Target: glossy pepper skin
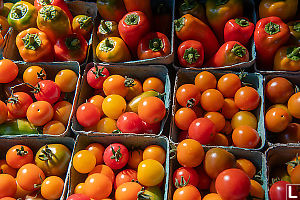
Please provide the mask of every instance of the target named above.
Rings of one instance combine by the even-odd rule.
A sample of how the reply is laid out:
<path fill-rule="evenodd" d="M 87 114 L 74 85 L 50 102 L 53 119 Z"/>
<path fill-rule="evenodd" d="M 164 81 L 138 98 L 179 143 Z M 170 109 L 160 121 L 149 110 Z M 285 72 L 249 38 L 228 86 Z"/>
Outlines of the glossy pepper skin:
<path fill-rule="evenodd" d="M 72 33 L 71 29 L 71 25 L 69 19 L 64 11 L 60 8 L 56 6 L 48 5 L 41 8 L 38 13 L 37 21 L 37 25 L 40 30 L 46 33 L 52 43 L 55 44 L 57 39 L 65 36 Z"/>
<path fill-rule="evenodd" d="M 300 46 L 284 46 L 280 48 L 279 48 L 275 55 L 274 61 L 274 65 L 273 69 L 276 71 L 299 71 L 300 69 Z"/>
<path fill-rule="evenodd" d="M 247 19 L 245 18 L 234 18 L 236 19 L 232 19 L 227 22 L 224 29 L 224 40 L 225 42 L 232 41 L 237 41 L 244 45 L 247 45 L 253 33 L 255 27 L 254 24 Z"/>
<path fill-rule="evenodd" d="M 152 0 L 123 0 L 124 3 L 127 11 L 130 12 L 135 11 L 139 11 L 143 12 L 147 16 L 149 20 L 152 19 L 151 1 Z"/>
<path fill-rule="evenodd" d="M 27 62 L 49 62 L 54 61 L 53 50 L 51 43 L 48 38 L 46 34 L 39 30 L 35 28 L 30 28 L 28 29 L 23 31 L 18 34 L 16 38 L 16 45 L 23 60 Z"/>
<path fill-rule="evenodd" d="M 283 20 L 287 20 L 291 19 L 296 15 L 298 7 L 298 0 L 261 0 L 259 6 L 259 14 L 260 18 L 264 18 L 274 16 L 276 16 L 282 19 Z"/>
<path fill-rule="evenodd" d="M 197 1 L 195 0 L 184 0 L 184 2 L 180 5 L 179 10 L 180 17 L 181 16 L 186 14 L 190 14 L 205 22 L 207 21 L 206 17 L 205 10 L 204 6 Z"/>
<path fill-rule="evenodd" d="M 140 42 L 139 41 L 137 53 L 138 57 L 140 60 L 154 58 L 159 57 L 163 57 L 169 55 L 171 51 L 170 43 L 166 35 L 163 34 L 158 32 L 151 32 L 153 33 L 148 33 L 145 37 L 144 36 Z"/>
<path fill-rule="evenodd" d="M 249 61 L 249 53 L 246 47 L 244 47 L 241 43 L 234 41 L 230 41 L 223 44 L 218 51 L 206 64 L 207 67 L 220 67 L 233 65 L 238 63 L 247 62 Z"/>
<path fill-rule="evenodd" d="M 119 22 L 122 18 L 127 12 L 124 5 L 123 0 L 97 0 L 97 6 L 99 14 L 101 15 L 104 20 L 107 20 Z"/>
<path fill-rule="evenodd" d="M 119 37 L 118 24 L 114 21 L 107 21 L 101 20 L 97 32 L 98 39 L 101 41 L 106 38 L 109 37 Z"/>
<path fill-rule="evenodd" d="M 135 12 L 130 12 L 125 15 L 121 20 L 119 23 L 118 27 L 119 33 L 121 37 L 127 45 L 133 55 L 137 55 L 137 47 L 139 42 L 145 34 L 146 35 L 150 30 L 150 23 L 146 15 L 142 12 L 138 11 L 133 11 Z"/>
<path fill-rule="evenodd" d="M 233 18 L 239 17 L 243 16 L 243 0 L 207 0 L 206 3 L 206 15 L 209 23 L 220 40 L 223 41 L 223 33 L 224 27 L 227 21 Z"/>
<path fill-rule="evenodd" d="M 203 46 L 200 42 L 193 40 L 187 40 L 180 44 L 177 51 L 178 59 L 182 67 L 186 68 L 190 67 L 194 67 L 197 68 L 202 66 L 204 59 L 204 51 Z"/>
<path fill-rule="evenodd" d="M 129 51 L 125 43 L 121 38 L 117 37 L 108 37 L 100 42 L 97 47 L 96 50 L 96 55 L 98 59 L 104 62 L 123 62 L 131 60 L 130 52 Z"/>
<path fill-rule="evenodd" d="M 296 21 L 289 22 L 288 24 L 290 31 L 290 39 L 292 44 L 296 44 L 300 45 L 300 20 L 296 20 Z"/>
<path fill-rule="evenodd" d="M 58 61 L 76 61 L 80 63 L 83 63 L 86 57 L 86 56 L 88 45 L 85 39 L 82 35 L 75 33 L 73 33 L 57 40 L 56 44 L 54 46 L 54 52 L 55 60 Z"/>
<path fill-rule="evenodd" d="M 195 40 L 201 42 L 204 48 L 205 52 L 205 59 L 209 59 L 212 56 L 217 52 L 219 48 L 219 44 L 217 39 L 215 35 L 208 25 L 207 25 L 197 18 L 189 14 L 186 14 L 179 19 L 174 21 L 175 25 L 175 28 L 176 34 L 179 39 L 183 41 L 190 40 Z"/>
<path fill-rule="evenodd" d="M 44 6 L 49 5 L 57 6 L 61 8 L 67 15 L 71 23 L 73 21 L 73 17 L 65 1 L 63 0 L 35 0 L 34 2 L 34 6 L 36 7 L 38 11 Z"/>
<path fill-rule="evenodd" d="M 32 27 L 36 27 L 37 14 L 37 10 L 33 5 L 29 3 L 24 1 L 20 1 L 20 2 L 15 3 L 10 12 L 8 16 L 8 21 L 9 25 L 19 32 Z"/>
<path fill-rule="evenodd" d="M 290 34 L 289 28 L 287 24 L 286 24 L 278 17 L 267 17 L 269 18 L 264 18 L 258 21 L 254 32 L 254 39 L 256 47 L 257 56 L 257 60 L 260 65 L 265 68 L 271 68 L 273 64 L 274 58 L 274 56 L 276 52 L 282 45 L 286 43 L 289 38 Z"/>
<path fill-rule="evenodd" d="M 92 17 L 89 17 L 85 15 L 79 15 L 75 17 L 74 18 L 72 22 L 72 26 L 73 32 L 77 33 L 81 35 L 86 39 L 88 40 L 90 38 L 91 32 L 93 28 L 93 22 Z"/>

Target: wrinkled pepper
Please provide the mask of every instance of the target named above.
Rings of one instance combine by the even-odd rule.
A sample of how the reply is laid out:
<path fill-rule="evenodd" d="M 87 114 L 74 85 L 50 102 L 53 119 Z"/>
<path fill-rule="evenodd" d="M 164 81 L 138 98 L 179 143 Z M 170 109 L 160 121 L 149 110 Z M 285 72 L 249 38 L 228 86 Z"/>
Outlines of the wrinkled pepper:
<path fill-rule="evenodd" d="M 274 56 L 276 52 L 282 45 L 286 43 L 289 38 L 290 34 L 288 25 L 283 22 L 279 17 L 270 17 L 261 19 L 257 22 L 256 27 L 254 33 L 254 39 L 256 47 L 257 56 L 257 60 L 259 64 L 263 67 L 267 69 L 272 67 L 274 59 Z"/>
<path fill-rule="evenodd" d="M 275 55 L 274 61 L 274 65 L 273 69 L 276 71 L 299 71 L 300 69 L 300 46 L 284 46 L 280 48 L 279 48 Z"/>
<path fill-rule="evenodd" d="M 123 62 L 131 60 L 130 52 L 129 51 L 125 43 L 121 38 L 117 37 L 108 37 L 100 42 L 97 47 L 96 50 L 96 55 L 98 59 L 104 62 Z"/>
<path fill-rule="evenodd" d="M 122 18 L 127 12 L 124 5 L 123 0 L 97 0 L 97 6 L 99 14 L 101 15 L 104 20 L 107 20 L 119 22 Z"/>
<path fill-rule="evenodd" d="M 16 45 L 23 60 L 27 62 L 50 62 L 54 60 L 53 51 L 52 45 L 47 36 L 45 33 L 35 28 L 30 28 L 28 29 L 23 31 L 18 34 L 16 38 Z"/>
<path fill-rule="evenodd" d="M 300 20 L 296 20 L 298 21 L 293 21 L 288 23 L 288 24 L 290 31 L 290 39 L 292 44 L 296 44 L 300 45 Z"/>
<path fill-rule="evenodd" d="M 71 23 L 73 21 L 73 17 L 68 7 L 66 2 L 63 0 L 35 0 L 34 2 L 34 6 L 37 8 L 38 12 L 43 6 L 50 5 L 56 6 L 60 8 L 65 12 L 68 17 Z"/>
<path fill-rule="evenodd" d="M 123 0 L 125 5 L 126 9 L 128 12 L 139 11 L 143 12 L 148 18 L 150 21 L 152 18 L 151 1 L 152 0 Z"/>
<path fill-rule="evenodd" d="M 298 7 L 298 0 L 261 0 L 260 4 L 259 5 L 259 14 L 260 18 L 264 18 L 274 16 L 276 16 L 282 19 L 283 20 L 287 20 L 291 19 L 296 15 Z"/>
<path fill-rule="evenodd" d="M 58 61 L 76 61 L 80 63 L 83 63 L 86 57 L 88 45 L 85 39 L 82 35 L 75 33 L 74 33 L 58 39 L 55 45 L 54 46 L 54 52 L 55 60 Z"/>
<path fill-rule="evenodd" d="M 60 8 L 56 6 L 48 5 L 41 8 L 38 13 L 37 21 L 37 25 L 40 30 L 46 33 L 48 37 L 53 44 L 55 44 L 57 39 L 65 36 L 72 33 L 71 29 L 71 25 L 68 17 L 64 11 Z"/>
<path fill-rule="evenodd" d="M 33 5 L 29 3 L 24 1 L 20 1 L 20 2 L 15 3 L 10 12 L 8 16 L 8 21 L 9 25 L 19 32 L 32 27 L 36 27 L 37 14 L 37 10 L 36 9 Z"/>
<path fill-rule="evenodd" d="M 1 32 L 2 36 L 6 36 L 4 35 L 8 32 L 9 26 L 8 22 L 6 18 L 2 16 L 0 16 L 0 34 Z"/>
<path fill-rule="evenodd" d="M 146 15 L 142 12 L 138 11 L 134 11 L 134 12 L 127 13 L 121 20 L 119 23 L 118 27 L 119 33 L 121 37 L 127 45 L 131 52 L 134 57 L 137 53 L 137 47 L 139 42 L 145 34 L 146 35 L 150 30 L 150 23 Z"/>
<path fill-rule="evenodd" d="M 249 61 L 249 53 L 246 47 L 244 47 L 241 43 L 234 41 L 230 41 L 223 44 L 218 51 L 206 64 L 207 67 L 218 67 L 229 66 L 240 63 Z"/>
<path fill-rule="evenodd" d="M 140 60 L 154 58 L 159 57 L 163 57 L 169 55 L 171 51 L 170 43 L 166 35 L 163 34 L 158 32 L 151 32 L 153 33 L 148 33 L 146 36 L 141 39 L 138 45 L 137 53 Z"/>
<path fill-rule="evenodd" d="M 219 48 L 219 44 L 217 39 L 215 35 L 208 25 L 207 25 L 197 18 L 189 14 L 186 14 L 179 19 L 174 21 L 175 25 L 175 28 L 176 34 L 179 39 L 183 41 L 188 40 L 195 40 L 201 42 L 204 48 L 205 59 L 209 59 L 212 56 L 217 52 Z"/>
<path fill-rule="evenodd" d="M 206 15 L 209 23 L 220 40 L 223 41 L 223 33 L 224 27 L 227 21 L 233 18 L 239 17 L 243 16 L 243 0 L 207 0 L 206 3 Z"/>
<path fill-rule="evenodd" d="M 79 15 L 75 17 L 74 18 L 72 22 L 72 26 L 73 32 L 77 33 L 81 35 L 86 39 L 88 40 L 90 38 L 91 32 L 93 28 L 93 22 L 92 18 L 85 15 Z"/>
<path fill-rule="evenodd" d="M 119 37 L 118 26 L 118 24 L 114 21 L 107 21 L 101 20 L 98 28 L 97 35 L 100 41 L 108 37 Z"/>
<path fill-rule="evenodd" d="M 160 3 L 156 8 L 154 11 L 153 20 L 153 24 L 152 24 L 155 31 L 160 32 L 164 34 L 169 35 L 171 32 L 172 19 L 171 14 L 172 13 L 170 7 L 165 3 Z"/>
<path fill-rule="evenodd" d="M 224 40 L 225 42 L 230 41 L 237 41 L 243 44 L 243 45 L 247 45 L 253 33 L 255 27 L 253 23 L 251 22 L 246 18 L 234 18 L 236 19 L 232 19 L 227 22 L 224 29 Z"/>
<path fill-rule="evenodd" d="M 200 42 L 193 40 L 188 40 L 186 41 L 185 41 L 179 46 L 177 51 L 178 59 L 180 63 L 181 66 L 185 68 L 189 67 L 193 67 L 197 68 L 202 66 L 204 59 L 204 51 L 203 46 Z"/>
<path fill-rule="evenodd" d="M 196 17 L 204 22 L 206 22 L 207 21 L 205 11 L 204 6 L 201 4 L 196 0 L 184 0 L 184 2 L 180 5 L 179 10 L 180 17 L 181 16 L 186 14 L 190 14 Z"/>

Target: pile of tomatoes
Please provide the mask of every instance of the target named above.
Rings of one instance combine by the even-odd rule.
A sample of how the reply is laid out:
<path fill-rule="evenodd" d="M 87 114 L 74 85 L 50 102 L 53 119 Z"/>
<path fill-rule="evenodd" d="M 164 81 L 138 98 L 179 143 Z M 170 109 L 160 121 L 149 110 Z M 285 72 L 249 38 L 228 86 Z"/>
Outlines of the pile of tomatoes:
<path fill-rule="evenodd" d="M 266 130 L 270 131 L 270 139 L 273 135 L 276 142 L 285 143 L 296 143 L 300 141 L 300 125 L 298 122 L 300 118 L 300 93 L 298 90 L 297 85 L 295 85 L 286 78 L 282 77 L 275 77 L 268 81 L 265 88 L 265 94 L 270 106 L 266 112 L 265 117 L 265 124 Z"/>
<path fill-rule="evenodd" d="M 95 96 L 90 97 L 87 101 L 79 106 L 76 113 L 76 117 L 79 124 L 84 127 L 86 131 L 95 131 L 105 133 L 121 132 L 124 133 L 134 133 L 138 134 L 142 133 L 157 134 L 160 132 L 160 125 L 166 114 L 166 110 L 164 102 L 158 97 L 162 97 L 165 90 L 164 84 L 158 77 L 150 77 L 143 81 L 116 74 L 112 75 L 109 73 L 108 69 L 103 66 L 94 66 L 88 70 L 86 78 L 88 85 L 95 89 Z"/>
<path fill-rule="evenodd" d="M 58 199 L 61 197 L 64 187 L 64 182 L 63 178 L 65 178 L 71 157 L 71 152 L 64 144 L 49 144 L 41 147 L 35 155 L 30 147 L 23 145 L 16 145 L 10 148 L 6 153 L 6 158 L 0 161 L 0 199 L 12 200 L 17 199 L 26 199 L 41 198 L 49 200 Z"/>
<path fill-rule="evenodd" d="M 222 76 L 217 80 L 214 74 L 207 71 L 202 71 L 194 79 L 194 84 L 184 84 L 177 88 L 175 96 L 177 102 L 181 107 L 176 112 L 174 116 L 174 120 L 177 127 L 182 130 L 178 137 L 180 141 L 186 138 L 194 139 L 203 144 L 217 145 L 226 146 L 231 145 L 231 141 L 234 146 L 244 148 L 256 148 L 260 141 L 259 135 L 257 131 L 257 117 L 250 111 L 254 111 L 259 105 L 260 101 L 260 97 L 257 91 L 251 86 L 244 86 L 243 79 L 237 75 L 232 73 L 229 73 Z"/>
<path fill-rule="evenodd" d="M 8 122 L 15 122 L 21 119 L 27 119 L 33 126 L 42 127 L 43 134 L 60 135 L 65 132 L 69 119 L 72 107 L 72 104 L 63 99 L 70 93 L 73 95 L 76 88 L 78 77 L 76 73 L 69 69 L 62 70 L 58 72 L 53 80 L 49 80 L 47 73 L 43 67 L 37 66 L 30 66 L 26 68 L 23 74 L 19 74 L 20 70 L 17 64 L 9 60 L 5 59 L 0 61 L 0 83 L 4 90 L 3 101 L 0 101 L 0 124 Z M 17 135 L 19 130 L 14 130 Z"/>
<path fill-rule="evenodd" d="M 258 174 L 259 170 L 250 160 L 243 158 L 237 158 L 231 153 L 222 148 L 212 148 L 205 152 L 201 144 L 195 140 L 191 139 L 185 139 L 177 145 L 177 161 L 182 166 L 174 171 L 173 176 L 173 185 L 177 188 L 173 194 L 173 200 L 189 200 L 200 199 L 202 195 L 207 194 L 201 199 L 205 200 L 220 200 L 225 199 L 236 200 L 245 199 L 251 197 L 251 199 L 264 199 L 265 194 L 260 182 L 262 180 L 257 180 L 255 175 Z"/>
<path fill-rule="evenodd" d="M 116 200 L 137 199 L 142 199 L 146 197 L 158 200 L 163 200 L 163 194 L 160 187 L 162 187 L 165 175 L 164 164 L 166 160 L 166 152 L 160 145 L 150 145 L 143 150 L 141 149 L 129 150 L 127 147 L 120 143 L 112 143 L 106 147 L 99 143 L 92 143 L 85 148 L 85 150 L 80 150 L 74 155 L 72 163 L 74 169 L 79 173 L 88 175 L 82 183 L 77 184 L 74 191 L 75 195 L 71 195 L 68 199 L 70 200 L 74 198 L 76 199 L 76 195 L 80 194 L 82 199 L 91 199 L 100 200 L 114 197 Z"/>

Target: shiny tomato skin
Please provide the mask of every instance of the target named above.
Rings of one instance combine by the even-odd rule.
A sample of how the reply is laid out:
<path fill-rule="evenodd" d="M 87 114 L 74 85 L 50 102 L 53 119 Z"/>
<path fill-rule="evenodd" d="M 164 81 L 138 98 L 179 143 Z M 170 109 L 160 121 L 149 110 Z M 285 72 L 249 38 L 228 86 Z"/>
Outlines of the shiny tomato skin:
<path fill-rule="evenodd" d="M 185 182 L 187 182 L 192 185 L 196 187 L 198 186 L 200 177 L 199 176 L 197 172 L 194 168 L 188 167 L 181 167 L 176 170 L 175 171 L 173 175 L 173 184 L 178 187 L 182 185 L 184 185 Z"/>
<path fill-rule="evenodd" d="M 166 110 L 164 102 L 160 99 L 156 97 L 144 97 L 146 98 L 142 99 L 138 106 L 138 114 L 139 116 L 142 120 L 151 124 L 160 123 L 158 122 L 162 121 L 166 114 Z"/>
<path fill-rule="evenodd" d="M 7 106 L 8 110 L 14 117 L 15 118 L 22 118 L 26 117 L 26 113 L 28 108 L 33 102 L 31 96 L 24 92 L 17 92 L 13 94 L 13 98 L 12 96 L 11 99 L 8 100 Z"/>
<path fill-rule="evenodd" d="M 280 77 L 275 77 L 268 82 L 265 87 L 265 93 L 268 100 L 274 104 L 283 103 L 283 104 L 287 102 L 289 98 L 293 95 L 294 91 L 294 89 L 292 83 L 288 80 L 284 78 Z"/>
<path fill-rule="evenodd" d="M 87 81 L 90 86 L 95 89 L 102 89 L 103 87 L 103 83 L 109 76 L 109 72 L 105 67 L 101 66 L 96 66 L 98 67 L 93 67 L 88 71 L 87 76 Z M 95 74 L 99 73 L 98 74 L 98 75 Z"/>
<path fill-rule="evenodd" d="M 204 158 L 205 152 L 204 154 L 204 150 L 201 144 L 197 141 L 193 139 L 185 139 L 178 144 L 177 149 L 177 160 L 182 166 L 187 167 L 195 167 L 199 166 L 202 162 Z"/>
<path fill-rule="evenodd" d="M 125 112 L 118 118 L 117 122 L 117 126 L 119 130 L 123 133 L 134 133 L 139 134 L 143 132 L 143 126 L 142 121 L 138 115 L 136 113 L 132 112 Z"/>
<path fill-rule="evenodd" d="M 201 195 L 197 188 L 196 187 L 191 185 L 189 185 L 176 189 L 173 195 L 173 200 L 201 200 Z"/>
<path fill-rule="evenodd" d="M 32 150 L 28 147 L 24 145 L 15 145 L 8 150 L 6 154 L 6 160 L 8 165 L 16 169 L 18 169 L 22 167 L 24 165 L 30 163 L 32 163 L 33 159 L 33 154 Z"/>
<path fill-rule="evenodd" d="M 201 96 L 200 90 L 193 84 L 184 84 L 177 89 L 176 94 L 176 99 L 178 103 L 182 106 L 191 107 L 196 105 L 199 103 Z"/>
<path fill-rule="evenodd" d="M 239 109 L 248 111 L 253 110 L 257 108 L 260 102 L 260 97 L 258 93 L 255 89 L 251 87 L 245 86 L 246 87 L 241 87 L 235 94 L 234 99 L 235 103 Z"/>
<path fill-rule="evenodd" d="M 287 193 L 286 188 L 287 188 L 286 185 L 291 183 L 289 183 L 285 181 L 279 181 L 275 183 L 271 186 L 271 187 L 269 191 L 269 194 L 270 200 L 285 200 L 286 198 Z"/>
<path fill-rule="evenodd" d="M 113 169 L 120 169 L 124 167 L 128 162 L 129 158 L 129 153 L 127 148 L 123 145 L 118 143 L 113 143 L 115 144 L 111 144 L 105 149 L 103 157 L 104 163 L 108 166 Z M 119 159 L 117 159 L 111 158 L 115 155 L 116 155 L 118 154 Z"/>
<path fill-rule="evenodd" d="M 76 116 L 78 123 L 84 127 L 90 127 L 96 125 L 100 119 L 100 112 L 99 110 L 94 104 L 90 103 L 84 103 L 79 106 L 76 113 Z"/>
<path fill-rule="evenodd" d="M 36 101 L 29 106 L 26 113 L 27 118 L 29 122 L 36 126 L 42 126 L 49 122 L 53 118 L 54 112 L 53 108 L 49 102 L 45 101 Z"/>
<path fill-rule="evenodd" d="M 59 100 L 61 93 L 61 91 L 58 85 L 54 82 L 50 80 L 43 80 L 39 82 L 38 82 L 36 86 L 35 87 L 39 88 L 38 92 L 34 94 L 36 100 L 41 101 L 46 101 L 50 103 L 51 104 L 53 104 Z"/>
<path fill-rule="evenodd" d="M 126 169 L 122 171 L 117 174 L 115 180 L 114 184 L 114 188 L 116 189 L 121 185 L 124 183 L 128 182 L 137 181 L 137 172 L 135 170 L 131 169 Z"/>
<path fill-rule="evenodd" d="M 142 121 L 143 129 L 143 133 L 152 134 L 157 134 L 159 133 L 161 128 L 161 124 L 160 122 L 152 124 L 148 123 L 144 121 Z"/>
<path fill-rule="evenodd" d="M 19 71 L 18 67 L 15 63 L 8 59 L 2 59 L 0 62 L 0 83 L 8 83 L 14 80 L 17 76 Z"/>
<path fill-rule="evenodd" d="M 293 94 L 288 101 L 288 110 L 292 116 L 298 119 L 300 119 L 300 92 L 296 92 L 298 93 Z"/>
<path fill-rule="evenodd" d="M 216 132 L 214 123 L 210 120 L 206 118 L 197 118 L 199 119 L 195 119 L 191 124 L 188 130 L 189 136 L 189 138 L 194 139 L 196 140 L 202 144 L 210 144 L 215 136 Z"/>
<path fill-rule="evenodd" d="M 70 195 L 67 199 L 68 200 L 89 200 L 91 199 L 87 196 L 83 194 L 74 194 Z"/>

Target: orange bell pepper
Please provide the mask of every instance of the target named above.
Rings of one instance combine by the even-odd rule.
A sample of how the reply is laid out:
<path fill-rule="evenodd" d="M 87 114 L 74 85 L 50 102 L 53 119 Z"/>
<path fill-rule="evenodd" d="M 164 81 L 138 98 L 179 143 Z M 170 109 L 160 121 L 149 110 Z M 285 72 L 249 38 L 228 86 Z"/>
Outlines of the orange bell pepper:
<path fill-rule="evenodd" d="M 276 16 L 282 19 L 283 20 L 294 19 L 292 18 L 296 15 L 298 7 L 298 0 L 261 0 L 260 4 L 259 5 L 259 14 L 260 18 L 270 17 L 272 16 Z"/>

